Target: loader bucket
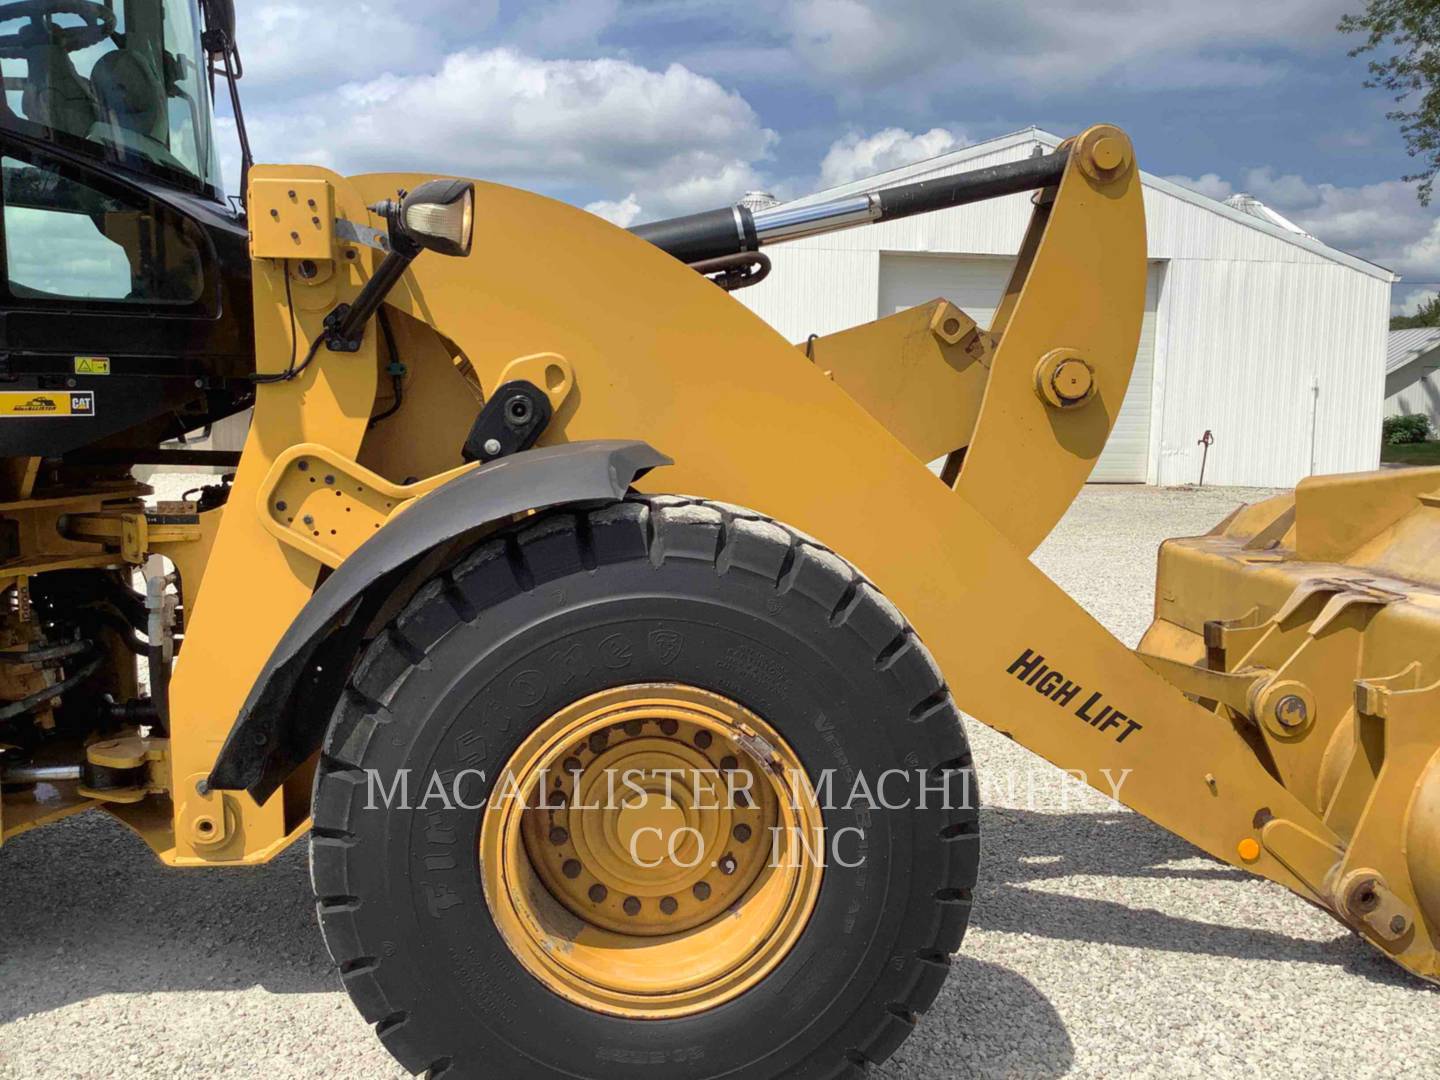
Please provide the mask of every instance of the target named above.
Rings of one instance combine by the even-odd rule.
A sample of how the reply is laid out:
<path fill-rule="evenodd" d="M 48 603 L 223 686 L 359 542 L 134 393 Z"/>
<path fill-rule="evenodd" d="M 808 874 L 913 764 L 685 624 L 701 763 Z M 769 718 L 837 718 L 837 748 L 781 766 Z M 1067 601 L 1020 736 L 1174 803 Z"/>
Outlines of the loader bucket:
<path fill-rule="evenodd" d="M 1327 836 L 1260 805 L 1255 806 L 1258 847 L 1292 869 L 1321 903 L 1392 958 L 1426 979 L 1440 975 L 1440 655 L 1440 468 L 1311 479 L 1291 494 L 1242 509 L 1204 537 L 1168 541 L 1160 555 L 1155 621 L 1139 648 L 1146 660 L 1220 720 L 1243 729 L 1266 770 L 1325 825 Z M 1239 854 L 1260 857 L 1251 846 Z"/>

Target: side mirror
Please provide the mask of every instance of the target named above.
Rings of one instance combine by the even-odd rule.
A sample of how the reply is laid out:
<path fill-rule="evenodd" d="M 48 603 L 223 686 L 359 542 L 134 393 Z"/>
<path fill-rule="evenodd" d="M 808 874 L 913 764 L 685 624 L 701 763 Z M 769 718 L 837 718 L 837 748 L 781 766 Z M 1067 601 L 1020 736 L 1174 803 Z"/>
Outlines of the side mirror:
<path fill-rule="evenodd" d="M 202 0 L 206 41 L 205 46 L 208 52 L 220 53 L 235 45 L 236 19 L 234 0 Z"/>

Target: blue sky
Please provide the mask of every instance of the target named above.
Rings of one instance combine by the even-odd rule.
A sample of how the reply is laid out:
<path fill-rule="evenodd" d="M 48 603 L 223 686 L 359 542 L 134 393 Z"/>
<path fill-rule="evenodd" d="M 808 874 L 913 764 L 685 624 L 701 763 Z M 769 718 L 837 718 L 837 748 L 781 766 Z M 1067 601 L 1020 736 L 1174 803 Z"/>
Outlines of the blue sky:
<path fill-rule="evenodd" d="M 1034 124 L 1064 136 L 1100 120 L 1120 123 L 1134 136 L 1143 167 L 1217 197 L 1247 190 L 1326 241 L 1392 268 L 1406 278 L 1395 293 L 1400 308 L 1440 283 L 1440 214 L 1420 207 L 1401 177 L 1412 168 L 1380 91 L 1363 89 L 1364 61 L 1350 58 L 1334 24 L 1360 0 L 975 0 L 758 0 L 741 4 L 683 0 L 580 0 L 515 4 L 488 0 L 264 0 L 239 4 L 247 120 L 260 159 L 317 161 L 342 171 L 411 167 L 463 173 L 525 186 L 583 205 L 623 223 L 721 205 L 756 187 L 790 198 Z M 322 11 L 335 14 L 337 48 L 315 49 Z"/>

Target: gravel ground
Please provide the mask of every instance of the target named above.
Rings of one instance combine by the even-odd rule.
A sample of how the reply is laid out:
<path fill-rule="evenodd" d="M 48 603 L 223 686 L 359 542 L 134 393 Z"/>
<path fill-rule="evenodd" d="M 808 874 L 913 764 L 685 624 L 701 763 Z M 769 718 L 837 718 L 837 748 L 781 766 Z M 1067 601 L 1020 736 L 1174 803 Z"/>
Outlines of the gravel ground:
<path fill-rule="evenodd" d="M 1037 758 L 976 724 L 971 729 L 987 805 L 983 820 L 984 863 L 971 932 L 948 984 L 914 1036 L 877 1075 L 888 1080 L 958 1076 L 1435 1076 L 1440 1073 L 1440 995 L 1405 975 L 1329 919 L 1282 890 L 1216 863 L 1142 819 L 1065 780 Z M 337 987 L 314 924 L 303 848 L 252 870 L 166 871 L 122 827 L 95 813 L 19 838 L 0 851 L 0 1077 L 340 1076 L 373 1078 L 401 1076 Z M 1154 548 L 1166 536 L 1202 532 L 1254 491 L 1089 488 L 1036 558 L 1040 565 L 1114 632 L 1133 645 L 1149 620 Z"/>

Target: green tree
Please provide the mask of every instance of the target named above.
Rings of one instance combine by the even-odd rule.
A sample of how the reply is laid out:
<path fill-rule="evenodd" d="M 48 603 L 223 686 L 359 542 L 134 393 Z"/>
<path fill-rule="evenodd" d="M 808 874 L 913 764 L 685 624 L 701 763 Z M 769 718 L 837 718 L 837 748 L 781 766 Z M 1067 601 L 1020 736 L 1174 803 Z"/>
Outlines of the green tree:
<path fill-rule="evenodd" d="M 1393 316 L 1390 321 L 1390 330 L 1397 330 L 1427 327 L 1440 327 L 1440 294 L 1431 297 L 1419 306 L 1416 312 L 1412 315 Z"/>
<path fill-rule="evenodd" d="M 1337 27 L 1343 33 L 1364 34 L 1365 41 L 1349 51 L 1351 56 L 1373 53 L 1365 86 L 1389 91 L 1399 107 L 1388 113 L 1388 118 L 1398 122 L 1410 156 L 1424 162 L 1424 169 L 1403 178 L 1408 181 L 1419 181 L 1418 196 L 1422 205 L 1428 205 L 1440 163 L 1440 0 L 1368 0 L 1363 14 L 1344 16 Z"/>

